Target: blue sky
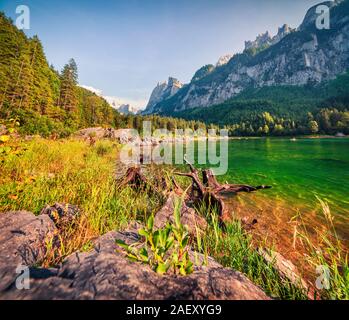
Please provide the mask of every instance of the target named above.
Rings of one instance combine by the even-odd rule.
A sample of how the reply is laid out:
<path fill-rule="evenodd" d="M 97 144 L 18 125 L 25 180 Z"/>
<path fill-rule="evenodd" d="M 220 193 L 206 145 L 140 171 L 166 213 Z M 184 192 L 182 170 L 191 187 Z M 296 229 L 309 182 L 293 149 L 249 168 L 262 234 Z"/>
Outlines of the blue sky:
<path fill-rule="evenodd" d="M 145 105 L 153 89 L 158 82 L 173 76 L 184 82 L 188 82 L 198 68 L 209 63 L 215 64 L 219 57 L 225 54 L 242 51 L 245 40 L 252 40 L 258 34 L 267 30 L 274 34 L 279 26 L 286 23 L 295 28 L 301 23 L 308 8 L 322 1 L 314 0 L 141 0 L 48 0 L 0 0 L 0 10 L 15 19 L 15 10 L 18 5 L 27 5 L 31 11 L 31 29 L 25 32 L 30 36 L 37 34 L 43 43 L 48 60 L 59 70 L 72 57 L 76 60 L 79 68 L 79 83 L 102 90 L 104 95 L 115 96 L 138 106 Z"/>

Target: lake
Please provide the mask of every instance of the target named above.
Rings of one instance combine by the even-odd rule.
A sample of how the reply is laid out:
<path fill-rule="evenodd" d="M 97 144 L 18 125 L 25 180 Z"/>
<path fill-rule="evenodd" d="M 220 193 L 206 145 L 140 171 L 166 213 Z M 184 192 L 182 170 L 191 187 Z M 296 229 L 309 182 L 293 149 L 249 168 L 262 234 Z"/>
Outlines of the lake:
<path fill-rule="evenodd" d="M 240 183 L 255 185 L 271 185 L 273 189 L 260 191 L 254 194 L 240 195 L 236 198 L 231 199 L 232 208 L 242 215 L 254 215 L 271 225 L 278 221 L 282 224 L 288 222 L 296 213 L 300 213 L 310 221 L 323 219 L 319 198 L 327 202 L 335 219 L 335 223 L 339 230 L 339 235 L 344 239 L 349 240 L 349 138 L 328 138 L 312 139 L 308 138 L 293 140 L 286 138 L 268 138 L 266 139 L 235 139 L 229 141 L 229 166 L 227 174 L 218 177 L 219 182 Z"/>

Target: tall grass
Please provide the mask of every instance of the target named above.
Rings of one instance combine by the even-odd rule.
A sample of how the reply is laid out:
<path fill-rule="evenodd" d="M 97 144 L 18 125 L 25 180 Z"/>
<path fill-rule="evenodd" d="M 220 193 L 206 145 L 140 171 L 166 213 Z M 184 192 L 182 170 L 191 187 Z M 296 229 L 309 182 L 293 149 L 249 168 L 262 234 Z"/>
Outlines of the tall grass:
<path fill-rule="evenodd" d="M 317 273 L 318 278 L 316 280 L 317 294 L 321 299 L 349 300 L 349 276 L 348 253 L 338 236 L 333 222 L 335 218 L 331 213 L 329 205 L 318 197 L 321 207 L 322 213 L 325 219 L 325 226 L 320 230 L 316 230 L 318 241 L 314 243 L 308 233 L 306 224 L 304 222 L 301 215 L 297 215 L 294 219 L 298 220 L 300 227 L 296 236 L 304 245 L 309 253 L 307 259 Z"/>
<path fill-rule="evenodd" d="M 307 299 L 307 292 L 302 288 L 296 286 L 286 279 L 282 278 L 274 267 L 273 263 L 268 263 L 257 251 L 252 242 L 252 236 L 243 229 L 240 221 L 234 220 L 227 224 L 224 232 L 220 227 L 216 208 L 209 208 L 205 205 L 200 205 L 197 210 L 205 216 L 208 222 L 208 228 L 203 236 L 197 235 L 198 238 L 196 248 L 202 253 L 213 257 L 224 266 L 242 272 L 253 282 L 261 287 L 270 296 L 279 299 L 288 299 L 292 300 L 299 299 Z"/>
<path fill-rule="evenodd" d="M 161 197 L 144 192 L 137 192 L 128 187 L 120 189 L 115 179 L 114 175 L 117 164 L 118 145 L 108 140 L 98 142 L 92 147 L 87 142 L 71 139 L 55 141 L 37 138 L 33 141 L 19 143 L 19 147 L 23 150 L 20 156 L 10 155 L 6 158 L 0 169 L 0 212 L 15 210 L 26 210 L 38 215 L 45 205 L 52 205 L 56 202 L 62 202 L 76 205 L 82 210 L 82 215 L 76 226 L 64 230 L 60 235 L 62 242 L 58 252 L 50 253 L 43 265 L 56 264 L 69 254 L 82 248 L 88 248 L 91 239 L 112 230 L 125 228 L 130 220 L 142 220 L 157 210 L 162 203 Z"/>
<path fill-rule="evenodd" d="M 17 142 L 21 153 L 7 155 L 0 168 L 0 212 L 12 210 L 28 210 L 38 215 L 44 206 L 60 202 L 69 203 L 78 206 L 83 214 L 75 225 L 68 226 L 58 234 L 60 246 L 53 246 L 53 239 L 47 239 L 47 256 L 41 265 L 52 266 L 57 264 L 70 254 L 78 250 L 90 250 L 92 239 L 111 230 L 122 229 L 132 220 L 144 221 L 159 210 L 164 200 L 162 195 L 146 190 L 138 192 L 127 186 L 121 188 L 115 178 L 119 146 L 111 141 L 97 141 L 95 145 L 91 145 L 86 142 L 72 139 L 53 141 L 37 138 L 30 142 Z M 212 256 L 224 266 L 242 272 L 255 283 L 263 288 L 268 295 L 281 299 L 307 299 L 307 292 L 295 286 L 289 281 L 282 278 L 272 264 L 267 262 L 258 253 L 252 242 L 251 235 L 245 232 L 239 221 L 231 221 L 223 232 L 219 225 L 217 209 L 201 205 L 195 209 L 208 220 L 208 227 L 205 233 L 197 232 L 196 239 L 193 244 L 198 252 L 203 253 L 205 257 Z M 320 265 L 329 270 L 330 276 L 328 289 L 319 290 L 319 296 L 325 299 L 349 299 L 349 278 L 348 257 L 343 248 L 333 226 L 333 218 L 327 205 L 320 200 L 328 226 L 327 232 L 319 230 L 320 246 L 312 243 L 305 228 L 299 229 L 296 235 L 307 247 L 309 252 L 308 261 L 315 267 Z M 170 186 L 173 168 L 165 166 L 149 166 L 149 180 L 159 182 L 162 176 Z M 189 183 L 188 178 L 180 177 L 177 179 L 185 190 Z"/>

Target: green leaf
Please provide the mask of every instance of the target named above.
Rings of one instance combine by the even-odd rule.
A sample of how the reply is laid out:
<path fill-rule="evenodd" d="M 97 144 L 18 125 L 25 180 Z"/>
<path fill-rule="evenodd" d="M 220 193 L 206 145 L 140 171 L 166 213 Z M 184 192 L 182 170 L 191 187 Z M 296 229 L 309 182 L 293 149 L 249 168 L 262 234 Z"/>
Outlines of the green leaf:
<path fill-rule="evenodd" d="M 155 247 L 157 247 L 160 239 L 160 234 L 159 230 L 158 230 L 154 232 L 153 237 L 153 242 Z"/>
<path fill-rule="evenodd" d="M 136 256 L 132 254 L 127 254 L 127 257 L 133 262 L 139 262 L 139 258 Z"/>
<path fill-rule="evenodd" d="M 179 270 L 180 274 L 183 276 L 185 276 L 187 274 L 185 269 L 182 265 Z"/>
<path fill-rule="evenodd" d="M 139 235 L 147 238 L 149 235 L 149 233 L 145 230 L 144 229 L 140 229 L 138 232 Z"/>
<path fill-rule="evenodd" d="M 174 242 L 174 238 L 172 237 L 171 237 L 167 239 L 165 247 L 166 251 L 167 251 L 173 246 Z"/>
<path fill-rule="evenodd" d="M 148 231 L 152 231 L 153 230 L 154 222 L 154 216 L 152 215 L 148 218 L 147 225 Z"/>
<path fill-rule="evenodd" d="M 156 271 L 157 273 L 162 275 L 166 273 L 168 269 L 168 268 L 165 263 L 159 263 L 156 268 Z"/>
<path fill-rule="evenodd" d="M 182 241 L 182 248 L 185 248 L 187 246 L 189 239 L 188 235 L 187 237 L 186 235 Z"/>
<path fill-rule="evenodd" d="M 142 248 L 139 253 L 140 256 L 144 262 L 147 262 L 149 258 L 148 257 L 148 253 L 146 249 L 144 248 Z"/>
<path fill-rule="evenodd" d="M 176 265 L 178 263 L 179 259 L 179 257 L 177 253 L 173 253 L 172 258 L 173 261 Z"/>
<path fill-rule="evenodd" d="M 128 245 L 122 240 L 116 239 L 116 244 L 123 248 L 128 250 L 130 249 Z"/>
<path fill-rule="evenodd" d="M 177 228 L 179 228 L 181 226 L 180 217 L 181 209 L 181 205 L 178 199 L 176 199 L 174 211 L 175 223 Z"/>
<path fill-rule="evenodd" d="M 193 273 L 194 269 L 193 268 L 193 263 L 190 261 L 189 261 L 185 269 L 186 274 L 190 274 Z"/>

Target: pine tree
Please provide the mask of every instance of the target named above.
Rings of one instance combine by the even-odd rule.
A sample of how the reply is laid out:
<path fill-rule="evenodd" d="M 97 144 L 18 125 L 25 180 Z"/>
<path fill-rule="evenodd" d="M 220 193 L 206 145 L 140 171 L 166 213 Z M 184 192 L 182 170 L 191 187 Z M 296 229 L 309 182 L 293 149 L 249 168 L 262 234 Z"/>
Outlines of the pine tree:
<path fill-rule="evenodd" d="M 77 65 L 74 59 L 71 59 L 68 64 L 65 65 L 60 76 L 61 83 L 60 94 L 60 98 L 59 105 L 67 111 L 71 113 L 76 111 L 77 105 L 78 104 L 77 89 L 76 89 L 78 77 Z"/>

